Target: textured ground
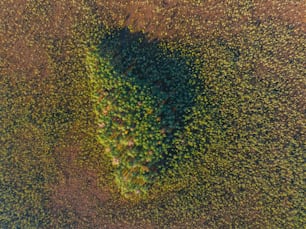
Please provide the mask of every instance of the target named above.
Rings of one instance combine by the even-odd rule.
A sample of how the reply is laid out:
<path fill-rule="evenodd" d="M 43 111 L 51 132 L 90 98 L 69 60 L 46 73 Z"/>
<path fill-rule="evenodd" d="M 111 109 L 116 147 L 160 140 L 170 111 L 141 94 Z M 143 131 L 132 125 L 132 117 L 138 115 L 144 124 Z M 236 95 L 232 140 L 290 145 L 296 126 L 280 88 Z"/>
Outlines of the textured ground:
<path fill-rule="evenodd" d="M 131 1 L 39 1 L 5 0 L 0 2 L 0 198 L 0 225 L 4 228 L 67 228 L 275 228 L 304 228 L 305 220 L 303 169 L 305 146 L 305 84 L 305 1 L 249 0 L 239 4 L 235 1 L 177 1 L 173 0 Z M 165 172 L 151 188 L 147 199 L 136 202 L 122 198 L 114 181 L 112 162 L 97 139 L 97 126 L 92 97 L 92 83 L 89 78 L 89 69 L 86 55 L 92 47 L 100 42 L 104 31 L 115 29 L 130 29 L 131 34 L 142 32 L 148 45 L 158 41 L 167 49 L 178 50 L 186 60 L 191 60 L 189 73 L 199 84 L 196 98 L 191 111 L 183 117 L 187 123 L 173 144 L 179 162 L 173 160 L 173 169 Z M 125 59 L 112 65 L 119 68 L 132 63 Z M 134 62 L 142 58 L 136 55 Z"/>

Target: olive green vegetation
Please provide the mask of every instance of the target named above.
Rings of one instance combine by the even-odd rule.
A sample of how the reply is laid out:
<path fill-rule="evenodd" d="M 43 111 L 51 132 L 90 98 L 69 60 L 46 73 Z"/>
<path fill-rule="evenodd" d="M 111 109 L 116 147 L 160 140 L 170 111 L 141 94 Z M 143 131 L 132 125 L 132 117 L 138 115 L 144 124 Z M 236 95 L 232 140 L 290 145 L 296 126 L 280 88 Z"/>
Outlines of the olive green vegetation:
<path fill-rule="evenodd" d="M 180 33 L 163 40 L 151 39 L 154 34 L 146 35 L 134 31 L 133 25 L 125 29 L 120 22 L 109 20 L 115 9 L 105 7 L 100 13 L 93 1 L 81 1 L 72 7 L 70 25 L 65 36 L 56 30 L 43 30 L 43 26 L 54 13 L 51 3 L 28 3 L 20 27 L 22 32 L 14 34 L 18 40 L 26 31 L 34 37 L 26 36 L 25 46 L 41 47 L 45 57 L 46 71 L 41 70 L 41 65 L 31 62 L 22 69 L 9 65 L 11 59 L 1 59 L 1 121 L 0 226 L 5 227 L 96 227 L 125 224 L 127 228 L 142 228 L 148 225 L 159 228 L 228 228 L 302 228 L 305 224 L 305 213 L 303 173 L 305 134 L 305 104 L 303 96 L 305 92 L 305 36 L 296 30 L 292 24 L 272 18 L 258 20 L 250 17 L 253 1 L 245 1 L 243 5 L 228 4 L 225 10 L 231 20 L 223 22 L 221 29 L 210 34 L 200 30 L 192 37 L 188 31 L 191 27 L 198 28 L 203 22 L 194 17 L 186 20 L 189 25 L 181 24 Z M 80 145 L 77 160 L 80 168 L 93 168 L 99 171 L 100 188 L 107 186 L 112 196 L 107 202 L 98 202 L 96 208 L 89 209 L 100 221 L 82 220 L 76 209 L 69 205 L 57 210 L 53 205 L 52 188 L 59 184 L 66 152 L 65 147 L 71 145 Z M 231 28 L 242 14 L 250 19 L 243 21 L 236 32 Z M 14 31 L 15 27 L 7 22 L 7 27 L 0 27 L 1 32 L 7 30 Z M 10 51 L 3 48 L 2 54 Z"/>
<path fill-rule="evenodd" d="M 179 54 L 168 51 L 159 42 L 148 42 L 143 34 L 139 33 L 132 34 L 126 29 L 119 31 L 113 31 L 102 40 L 94 55 L 88 59 L 89 63 L 96 63 L 92 67 L 92 79 L 95 83 L 96 112 L 98 117 L 98 124 L 100 141 L 112 159 L 114 166 L 118 167 L 116 171 L 116 179 L 123 194 L 128 197 L 132 194 L 145 194 L 149 186 L 155 182 L 155 178 L 170 166 L 170 159 L 176 157 L 177 152 L 173 150 L 173 140 L 184 124 L 184 114 L 189 112 L 195 96 L 194 85 L 186 58 L 182 58 Z"/>

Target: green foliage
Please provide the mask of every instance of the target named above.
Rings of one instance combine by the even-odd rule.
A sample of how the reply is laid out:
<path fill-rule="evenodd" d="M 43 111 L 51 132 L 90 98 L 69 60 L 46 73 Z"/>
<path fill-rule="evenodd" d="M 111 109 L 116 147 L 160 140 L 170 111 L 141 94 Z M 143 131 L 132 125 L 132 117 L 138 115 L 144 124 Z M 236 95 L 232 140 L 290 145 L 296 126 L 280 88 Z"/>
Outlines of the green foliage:
<path fill-rule="evenodd" d="M 116 179 L 122 193 L 127 197 L 131 193 L 146 194 L 148 187 L 152 185 L 156 177 L 161 175 L 160 173 L 168 169 L 169 160 L 175 156 L 176 152 L 172 151 L 172 142 L 175 136 L 184 125 L 184 115 L 192 105 L 195 95 L 193 89 L 192 80 L 186 58 L 179 54 L 168 50 L 160 44 L 147 42 L 143 34 L 132 34 L 126 29 L 112 32 L 110 36 L 106 36 L 101 42 L 95 53 L 88 57 L 88 64 L 92 70 L 92 80 L 95 85 L 94 97 L 96 102 L 96 111 L 98 119 L 99 135 L 101 144 L 105 147 L 105 152 L 111 156 L 113 163 L 116 168 Z"/>

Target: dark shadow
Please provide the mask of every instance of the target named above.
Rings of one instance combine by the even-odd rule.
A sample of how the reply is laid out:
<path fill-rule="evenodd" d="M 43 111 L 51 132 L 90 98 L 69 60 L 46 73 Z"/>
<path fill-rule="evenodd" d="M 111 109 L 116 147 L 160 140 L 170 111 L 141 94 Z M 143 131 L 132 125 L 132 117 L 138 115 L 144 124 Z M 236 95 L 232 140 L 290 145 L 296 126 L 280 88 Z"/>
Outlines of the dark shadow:
<path fill-rule="evenodd" d="M 133 78 L 133 82 L 142 88 L 149 88 L 150 97 L 154 100 L 154 105 L 160 119 L 160 130 L 164 132 L 162 155 L 159 160 L 149 166 L 158 172 L 165 169 L 169 169 L 170 163 L 176 157 L 177 153 L 173 144 L 173 140 L 183 129 L 186 124 L 185 115 L 193 106 L 195 102 L 196 90 L 197 84 L 196 79 L 192 76 L 193 72 L 191 64 L 192 60 L 185 57 L 178 51 L 171 51 L 164 46 L 163 43 L 157 40 L 149 41 L 143 33 L 132 33 L 127 29 L 121 29 L 113 32 L 102 40 L 99 46 L 99 53 L 100 57 L 109 59 L 111 64 L 120 77 L 125 78 Z"/>

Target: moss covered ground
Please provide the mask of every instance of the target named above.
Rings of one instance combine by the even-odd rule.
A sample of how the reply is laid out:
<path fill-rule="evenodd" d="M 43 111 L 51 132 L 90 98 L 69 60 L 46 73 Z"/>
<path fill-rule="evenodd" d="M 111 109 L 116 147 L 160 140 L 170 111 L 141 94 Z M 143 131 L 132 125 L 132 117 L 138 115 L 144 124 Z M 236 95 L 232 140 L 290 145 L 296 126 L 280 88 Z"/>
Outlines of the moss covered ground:
<path fill-rule="evenodd" d="M 111 1 L 82 0 L 78 1 L 13 1 L 5 0 L 0 2 L 0 185 L 0 227 L 5 228 L 301 228 L 305 227 L 304 167 L 305 137 L 305 22 L 303 1 L 250 0 L 244 1 L 174 1 Z"/>

